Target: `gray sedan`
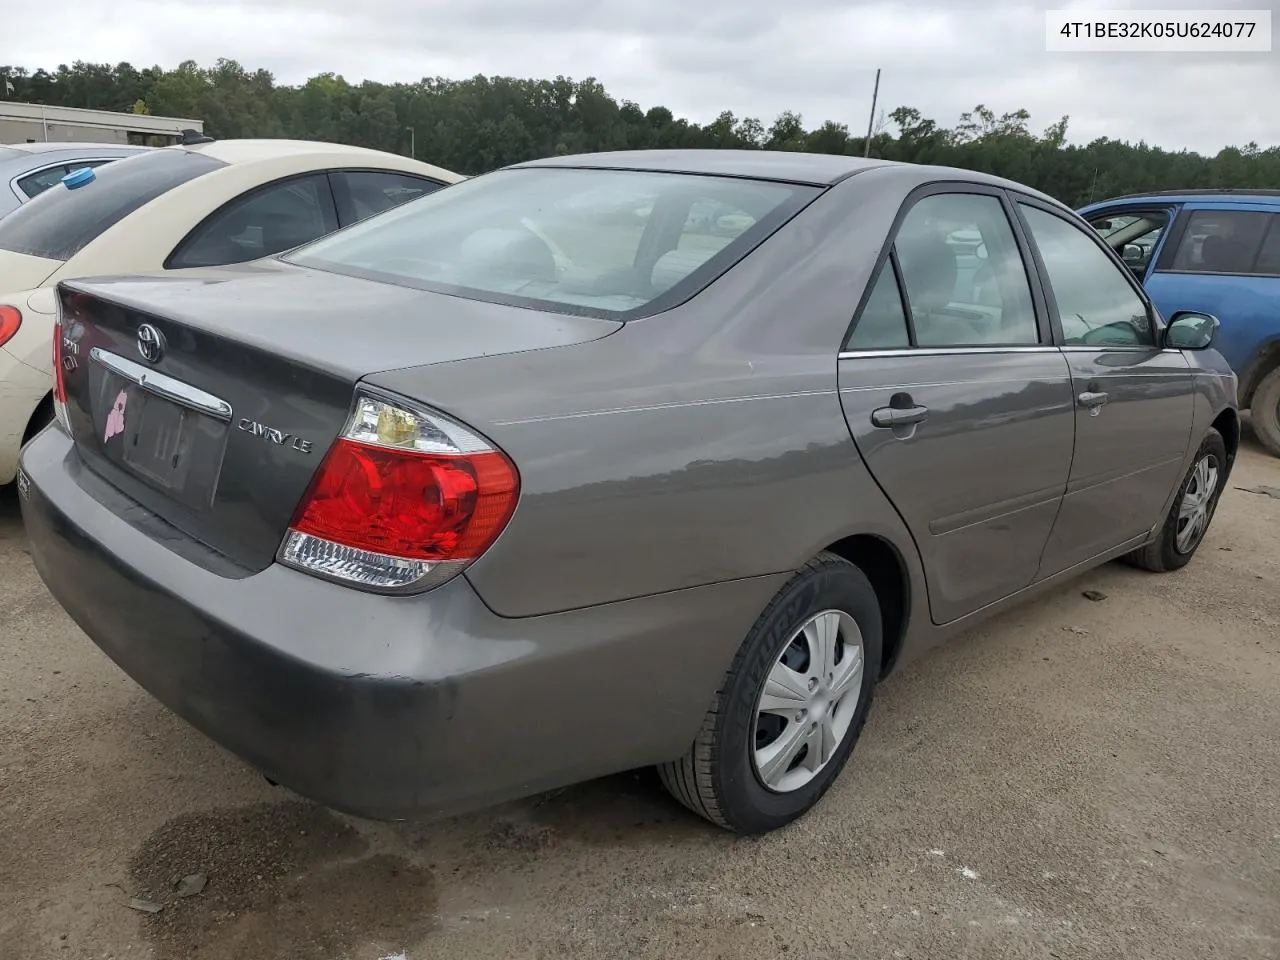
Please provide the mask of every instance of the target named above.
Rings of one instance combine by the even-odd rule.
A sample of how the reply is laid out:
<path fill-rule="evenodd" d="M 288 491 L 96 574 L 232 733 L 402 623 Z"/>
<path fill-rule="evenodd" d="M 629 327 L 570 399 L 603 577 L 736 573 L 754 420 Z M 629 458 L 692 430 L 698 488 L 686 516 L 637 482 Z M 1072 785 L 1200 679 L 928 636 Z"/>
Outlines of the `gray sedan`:
<path fill-rule="evenodd" d="M 1121 262 L 1071 209 L 1015 183 L 965 171 L 799 153 L 671 151 L 559 157 L 481 175 L 273 259 L 175 276 L 64 282 L 59 289 L 57 421 L 25 447 L 18 483 L 34 561 L 53 594 L 96 644 L 158 699 L 275 780 L 339 809 L 386 819 L 459 811 L 642 765 L 656 765 L 672 794 L 697 813 L 733 831 L 760 832 L 783 826 L 815 804 L 842 770 L 860 734 L 878 681 L 922 651 L 976 622 L 1114 557 L 1156 572 L 1186 565 L 1202 542 L 1237 452 L 1235 378 L 1212 346 L 1217 321 L 1200 313 L 1160 317 Z"/>
<path fill-rule="evenodd" d="M 41 142 L 0 146 L 0 217 L 5 216 L 33 197 L 56 185 L 68 174 L 79 169 L 96 167 L 149 149 L 141 146 L 69 142 Z"/>

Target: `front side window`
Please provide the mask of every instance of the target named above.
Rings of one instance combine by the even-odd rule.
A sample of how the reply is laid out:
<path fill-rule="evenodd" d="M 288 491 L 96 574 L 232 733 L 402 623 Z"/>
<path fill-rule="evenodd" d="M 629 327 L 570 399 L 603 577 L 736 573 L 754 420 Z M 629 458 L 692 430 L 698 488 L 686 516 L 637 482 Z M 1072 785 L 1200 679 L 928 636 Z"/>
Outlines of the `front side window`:
<path fill-rule="evenodd" d="M 1143 211 L 1109 216 L 1104 215 L 1091 217 L 1089 222 L 1138 278 L 1145 276 L 1155 250 L 1168 225 L 1169 217 L 1165 211 Z"/>
<path fill-rule="evenodd" d="M 105 231 L 144 205 L 182 184 L 226 166 L 223 162 L 199 153 L 176 149 L 165 149 L 137 155 L 108 163 L 100 167 L 93 181 L 73 191 L 62 187 L 46 190 L 0 220 L 0 249 L 53 260 L 68 260 Z"/>
<path fill-rule="evenodd" d="M 436 191 L 444 185 L 434 180 L 392 171 L 348 171 L 334 171 L 330 175 L 341 224 L 346 226 Z"/>
<path fill-rule="evenodd" d="M 1243 211 L 1198 210 L 1191 212 L 1170 269 L 1174 271 L 1200 273 L 1252 273 L 1261 246 L 1273 215 L 1261 212 Z"/>
<path fill-rule="evenodd" d="M 1134 289 L 1126 275 L 1086 232 L 1063 218 L 1026 204 L 1020 204 L 1022 212 L 1045 267 L 1047 278 L 1057 304 L 1066 345 L 1154 345 L 1154 332 L 1146 304 Z"/>
<path fill-rule="evenodd" d="M 516 168 L 463 181 L 292 252 L 286 259 L 298 264 L 456 295 L 542 309 L 622 319 L 666 309 L 697 292 L 819 193 L 821 188 L 747 179 L 656 172 L 565 168 Z"/>
<path fill-rule="evenodd" d="M 318 173 L 274 183 L 246 194 L 228 203 L 194 229 L 178 246 L 165 265 L 171 269 L 234 264 L 277 254 L 313 240 L 338 228 L 327 176 Z"/>
<path fill-rule="evenodd" d="M 1029 281 L 1009 220 L 999 197 L 982 194 L 934 194 L 915 203 L 904 218 L 894 244 L 918 347 L 1035 344 L 1039 339 Z"/>

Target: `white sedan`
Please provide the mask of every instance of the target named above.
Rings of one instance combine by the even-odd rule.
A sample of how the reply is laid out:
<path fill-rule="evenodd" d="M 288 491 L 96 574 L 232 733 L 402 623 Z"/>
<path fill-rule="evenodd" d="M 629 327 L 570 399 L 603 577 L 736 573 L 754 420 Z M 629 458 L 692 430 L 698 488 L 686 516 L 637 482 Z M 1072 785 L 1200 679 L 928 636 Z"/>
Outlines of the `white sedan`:
<path fill-rule="evenodd" d="M 398 155 L 356 147 L 308 141 L 231 140 L 203 142 L 152 150 L 93 170 L 74 172 L 0 221 L 0 485 L 14 480 L 20 445 L 52 419 L 52 334 L 55 310 L 54 287 L 59 281 L 75 278 L 223 265 L 274 255 L 464 178 L 458 174 Z"/>

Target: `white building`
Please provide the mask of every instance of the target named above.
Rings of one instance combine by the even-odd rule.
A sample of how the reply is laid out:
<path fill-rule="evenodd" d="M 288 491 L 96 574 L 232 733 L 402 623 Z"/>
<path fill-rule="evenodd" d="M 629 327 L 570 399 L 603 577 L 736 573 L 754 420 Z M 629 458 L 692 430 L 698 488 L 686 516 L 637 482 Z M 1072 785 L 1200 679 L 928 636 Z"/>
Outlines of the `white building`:
<path fill-rule="evenodd" d="M 42 105 L 0 100 L 0 143 L 43 142 L 47 141 L 111 143 L 160 146 L 179 142 L 185 129 L 203 133 L 202 120 L 154 116 Z"/>

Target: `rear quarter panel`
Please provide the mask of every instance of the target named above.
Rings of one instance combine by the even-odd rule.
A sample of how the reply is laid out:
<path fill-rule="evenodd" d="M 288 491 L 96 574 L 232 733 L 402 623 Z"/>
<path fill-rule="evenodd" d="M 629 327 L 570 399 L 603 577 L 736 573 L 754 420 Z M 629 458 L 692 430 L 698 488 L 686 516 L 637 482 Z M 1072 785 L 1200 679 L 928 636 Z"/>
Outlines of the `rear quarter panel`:
<path fill-rule="evenodd" d="M 836 389 L 837 353 L 865 282 L 902 199 L 919 178 L 872 169 L 832 188 L 699 296 L 664 314 L 637 321 L 595 343 L 388 372 L 369 378 L 380 386 L 418 398 L 479 428 L 509 453 L 521 472 L 521 499 L 508 529 L 466 573 L 486 603 L 503 616 L 527 616 L 794 569 L 833 542 L 855 533 L 878 535 L 897 548 L 918 583 L 918 557 L 904 525 L 866 471 L 848 433 Z"/>

